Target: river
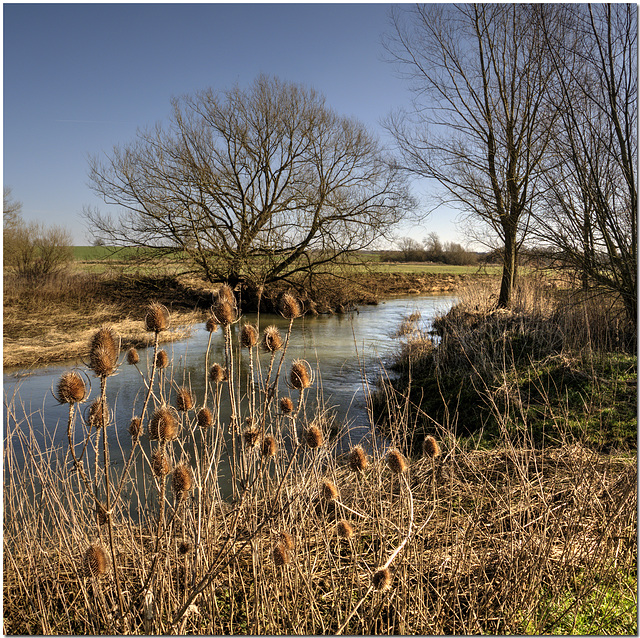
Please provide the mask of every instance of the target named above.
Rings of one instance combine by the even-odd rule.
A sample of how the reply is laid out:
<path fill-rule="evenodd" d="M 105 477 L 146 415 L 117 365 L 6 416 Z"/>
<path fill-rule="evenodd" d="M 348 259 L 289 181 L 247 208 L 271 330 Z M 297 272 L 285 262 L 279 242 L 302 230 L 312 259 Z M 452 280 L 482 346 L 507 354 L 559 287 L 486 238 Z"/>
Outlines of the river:
<path fill-rule="evenodd" d="M 307 359 L 314 372 L 314 389 L 321 388 L 325 406 L 334 410 L 338 424 L 348 424 L 350 444 L 366 437 L 369 427 L 365 404 L 364 378 L 373 381 L 400 346 L 396 334 L 403 319 L 413 312 L 420 312 L 420 326 L 428 329 L 434 317 L 447 311 L 455 301 L 455 296 L 411 296 L 389 299 L 374 306 L 364 306 L 357 311 L 341 315 L 305 317 L 295 320 L 285 364 L 287 373 L 292 360 L 299 358 Z M 3 375 L 5 433 L 30 421 L 40 449 L 63 448 L 67 445 L 66 424 L 69 406 L 58 404 L 52 394 L 61 375 L 74 366 L 68 364 L 43 367 L 29 372 L 13 371 Z M 117 437 L 113 437 L 111 458 L 114 465 L 122 464 L 122 449 L 130 445 L 127 431 L 135 402 L 141 405 L 144 387 L 137 370 L 125 362 L 114 376 L 108 378 L 107 397 L 110 406 L 114 406 Z M 164 346 L 173 362 L 174 371 L 179 383 L 189 382 L 199 400 L 203 395 L 205 356 L 209 334 L 202 323 L 196 326 L 190 338 Z M 209 363 L 224 363 L 222 330 L 217 330 L 212 339 Z M 260 319 L 261 328 L 274 323 L 285 333 L 288 322 L 278 316 L 261 314 Z M 92 385 L 91 399 L 99 395 L 99 380 L 89 373 Z M 151 350 L 140 351 L 142 370 Z M 255 315 L 245 319 L 255 322 Z"/>

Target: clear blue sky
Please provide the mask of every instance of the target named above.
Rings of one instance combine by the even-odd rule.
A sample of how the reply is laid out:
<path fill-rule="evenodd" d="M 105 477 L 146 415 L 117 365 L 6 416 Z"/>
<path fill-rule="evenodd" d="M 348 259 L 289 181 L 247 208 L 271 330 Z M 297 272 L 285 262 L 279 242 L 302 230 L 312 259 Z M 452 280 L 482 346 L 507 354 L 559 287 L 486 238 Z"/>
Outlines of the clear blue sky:
<path fill-rule="evenodd" d="M 387 137 L 379 122 L 392 110 L 408 103 L 410 93 L 392 65 L 383 60 L 382 33 L 388 30 L 389 4 L 15 4 L 3 4 L 3 182 L 11 187 L 13 198 L 22 202 L 24 219 L 62 224 L 72 232 L 75 245 L 91 243 L 80 213 L 84 205 L 109 210 L 88 187 L 87 158 L 133 140 L 137 128 L 152 125 L 169 115 L 171 98 L 209 87 L 222 90 L 249 83 L 261 72 L 289 81 L 307 84 L 326 96 L 327 104 L 341 114 L 356 117 L 383 138 Z M 438 211 L 418 227 L 403 228 L 399 233 L 418 237 L 435 230 L 445 240 L 458 240 L 451 213 Z M 426 185 L 416 184 L 417 195 Z"/>

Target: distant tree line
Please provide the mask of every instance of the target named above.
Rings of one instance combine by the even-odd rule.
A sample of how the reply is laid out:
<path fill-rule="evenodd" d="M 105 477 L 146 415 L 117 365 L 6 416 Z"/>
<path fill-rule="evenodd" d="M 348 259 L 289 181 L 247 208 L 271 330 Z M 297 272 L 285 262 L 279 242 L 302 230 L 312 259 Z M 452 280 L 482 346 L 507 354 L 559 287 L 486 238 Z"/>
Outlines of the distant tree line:
<path fill-rule="evenodd" d="M 472 265 L 478 263 L 479 257 L 476 252 L 465 249 L 461 244 L 454 242 L 442 242 L 437 233 L 431 232 L 422 243 L 412 237 L 404 237 L 397 241 L 398 251 L 388 251 L 387 257 L 397 261 L 410 262 L 432 262 L 450 265 Z"/>

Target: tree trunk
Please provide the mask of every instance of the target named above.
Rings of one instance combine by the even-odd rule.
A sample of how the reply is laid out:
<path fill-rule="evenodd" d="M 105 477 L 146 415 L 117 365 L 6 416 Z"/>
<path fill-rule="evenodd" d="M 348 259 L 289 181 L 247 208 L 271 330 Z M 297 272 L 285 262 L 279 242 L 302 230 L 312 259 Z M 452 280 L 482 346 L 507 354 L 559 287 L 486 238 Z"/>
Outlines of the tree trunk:
<path fill-rule="evenodd" d="M 514 231 L 506 229 L 503 258 L 503 268 L 500 292 L 497 308 L 509 308 L 512 300 L 512 294 L 517 272 L 517 240 Z"/>

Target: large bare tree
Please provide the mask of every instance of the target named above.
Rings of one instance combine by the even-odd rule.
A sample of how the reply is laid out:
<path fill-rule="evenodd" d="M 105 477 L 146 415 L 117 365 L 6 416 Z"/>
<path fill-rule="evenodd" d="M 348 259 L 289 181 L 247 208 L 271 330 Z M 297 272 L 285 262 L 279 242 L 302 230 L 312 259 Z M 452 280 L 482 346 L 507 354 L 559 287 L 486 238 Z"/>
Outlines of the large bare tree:
<path fill-rule="evenodd" d="M 553 114 L 544 111 L 544 97 L 551 74 L 542 57 L 543 41 L 537 29 L 533 6 L 517 4 L 473 4 L 451 5 L 429 4 L 401 7 L 392 11 L 393 34 L 385 41 L 386 48 L 410 81 L 414 97 L 414 111 L 397 113 L 389 118 L 388 127 L 395 137 L 403 158 L 403 167 L 415 175 L 434 180 L 440 185 L 440 201 L 452 203 L 476 220 L 481 221 L 500 241 L 503 260 L 503 272 L 498 303 L 500 307 L 509 307 L 517 272 L 517 253 L 527 233 L 529 217 L 538 197 L 542 157 L 547 147 Z"/>
<path fill-rule="evenodd" d="M 585 288 L 594 292 L 608 290 L 622 299 L 629 320 L 637 326 L 637 103 L 637 6 L 629 4 L 558 5 L 552 9 L 545 5 L 540 5 L 540 29 L 547 41 L 549 59 L 556 72 L 556 80 L 548 96 L 552 107 L 560 114 L 547 162 L 545 206 L 536 215 L 537 233 L 541 241 L 552 246 L 562 261 L 582 274 Z"/>
<path fill-rule="evenodd" d="M 247 90 L 237 87 L 221 94 L 208 90 L 174 101 L 170 125 L 139 132 L 135 142 L 114 150 L 109 156 L 90 160 L 90 177 L 93 188 L 108 203 L 121 207 L 117 217 L 86 211 L 97 237 L 109 244 L 163 248 L 185 253 L 209 280 L 259 285 L 330 267 L 380 238 L 412 205 L 404 178 L 388 159 L 380 145 L 359 122 L 336 115 L 315 91 L 261 75 Z"/>

